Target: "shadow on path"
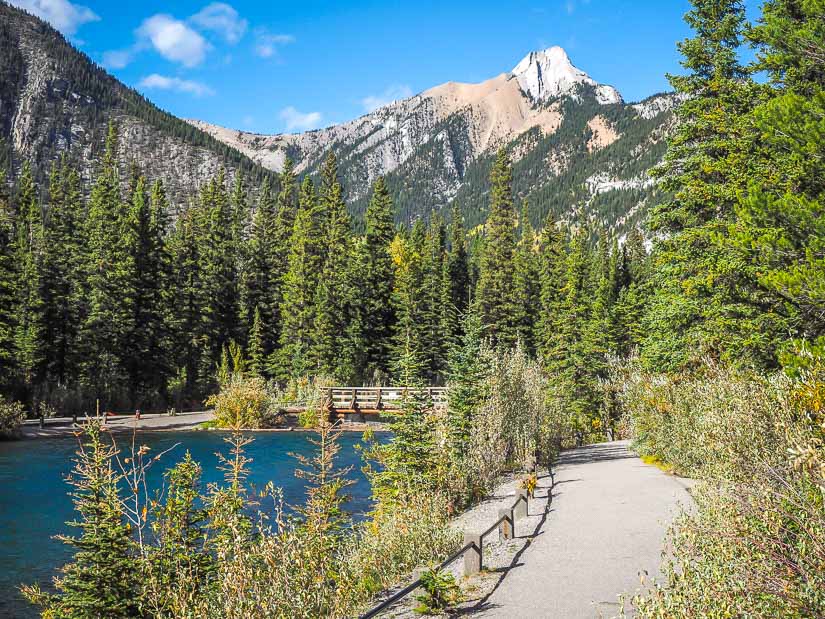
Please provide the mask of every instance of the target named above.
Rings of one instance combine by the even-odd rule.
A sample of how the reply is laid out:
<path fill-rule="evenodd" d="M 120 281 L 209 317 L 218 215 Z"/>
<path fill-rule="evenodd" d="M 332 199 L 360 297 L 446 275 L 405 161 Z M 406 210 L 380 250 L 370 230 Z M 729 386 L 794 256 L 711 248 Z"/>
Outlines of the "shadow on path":
<path fill-rule="evenodd" d="M 639 457 L 631 452 L 623 445 L 619 445 L 608 443 L 601 444 L 591 445 L 572 450 L 562 452 L 557 459 L 556 464 L 558 466 L 581 464 L 608 461 L 616 460 L 633 459 Z"/>
<path fill-rule="evenodd" d="M 551 478 L 551 485 L 547 488 L 545 496 L 535 496 L 537 500 L 545 497 L 546 501 L 541 518 L 531 532 L 526 535 L 516 536 L 518 538 L 527 540 L 523 546 L 513 557 L 509 565 L 491 570 L 491 574 L 496 572 L 499 576 L 493 588 L 473 605 L 454 612 L 451 616 L 471 615 L 486 610 L 497 607 L 497 605 L 491 605 L 487 602 L 500 586 L 512 569 L 524 565 L 520 560 L 525 551 L 531 546 L 533 541 L 543 533 L 542 529 L 549 514 L 554 511 L 551 507 L 555 495 L 553 491 L 557 484 L 552 468 L 550 473 L 539 478 L 542 479 L 548 476 Z"/>

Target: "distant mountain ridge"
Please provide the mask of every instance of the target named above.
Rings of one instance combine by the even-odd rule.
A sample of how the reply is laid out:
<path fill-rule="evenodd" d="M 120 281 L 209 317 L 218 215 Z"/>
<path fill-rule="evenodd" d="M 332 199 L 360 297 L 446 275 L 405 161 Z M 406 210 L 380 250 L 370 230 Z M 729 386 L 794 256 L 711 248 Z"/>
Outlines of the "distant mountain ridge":
<path fill-rule="evenodd" d="M 115 121 L 121 137 L 120 161 L 124 171 L 134 160 L 149 177 L 163 178 L 172 197 L 184 202 L 191 189 L 224 166 L 232 177 L 237 170 L 243 170 L 250 179 L 258 179 L 271 173 L 238 151 L 155 106 L 134 90 L 124 85 L 67 42 L 63 36 L 44 21 L 0 0 L 0 164 L 14 173 L 18 172 L 24 160 L 32 162 L 42 178 L 61 154 L 66 153 L 79 162 L 84 177 L 88 180 L 93 176 L 94 163 L 101 152 L 108 122 Z"/>
<path fill-rule="evenodd" d="M 121 135 L 120 165 L 125 173 L 133 161 L 150 177 L 163 179 L 174 202 L 184 208 L 191 192 L 224 166 L 230 179 L 241 170 L 253 185 L 280 170 L 287 155 L 296 162 L 298 173 L 316 175 L 328 149 L 336 150 L 349 205 L 357 216 L 365 209 L 371 186 L 379 176 L 384 176 L 395 200 L 398 220 L 407 223 L 457 204 L 472 227 L 483 222 L 487 212 L 489 166 L 498 147 L 508 148 L 514 162 L 514 188 L 518 199 L 528 202 L 534 224 L 553 212 L 559 220 L 597 222 L 620 233 L 643 218 L 648 206 L 657 200 L 657 190 L 647 173 L 663 156 L 677 98 L 669 94 L 656 95 L 641 103 L 627 105 L 614 87 L 599 83 L 575 66 L 560 46 L 529 53 L 511 70 L 478 84 L 449 82 L 385 106 L 349 122 L 299 134 L 261 135 L 223 128 L 196 120 L 184 121 L 160 109 L 104 71 L 45 22 L 0 0 L 0 165 L 16 176 L 25 160 L 32 162 L 41 179 L 64 152 L 79 162 L 85 180 L 92 180 L 109 120 L 115 122 Z"/>
<path fill-rule="evenodd" d="M 676 97 L 660 94 L 639 104 L 627 105 L 615 87 L 599 83 L 573 65 L 563 48 L 553 47 L 526 55 L 513 70 L 478 84 L 448 82 L 406 99 L 396 101 L 352 121 L 305 133 L 268 135 L 228 129 L 193 119 L 189 122 L 271 170 L 280 170 L 287 155 L 295 161 L 299 172 L 316 173 L 326 151 L 333 148 L 338 155 L 345 186 L 357 212 L 363 209 L 371 185 L 379 176 L 386 176 L 400 210 L 400 220 L 409 222 L 433 210 L 442 210 L 458 202 L 471 224 L 482 222 L 486 207 L 487 172 L 492 154 L 502 145 L 510 150 L 514 160 L 517 192 L 534 206 L 531 214 L 536 222 L 552 211 L 563 219 L 596 218 L 609 228 L 624 228 L 640 219 L 655 190 L 645 172 L 661 159 Z"/>

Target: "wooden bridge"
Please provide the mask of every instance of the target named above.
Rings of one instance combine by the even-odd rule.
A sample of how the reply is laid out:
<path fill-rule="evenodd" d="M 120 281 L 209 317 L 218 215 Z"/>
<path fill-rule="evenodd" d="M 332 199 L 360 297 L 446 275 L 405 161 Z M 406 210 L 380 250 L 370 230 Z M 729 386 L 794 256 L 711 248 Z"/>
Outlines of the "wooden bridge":
<path fill-rule="evenodd" d="M 417 389 L 402 387 L 331 387 L 326 389 L 324 408 L 331 416 L 341 417 L 352 414 L 373 415 L 400 410 L 405 397 L 424 397 L 434 408 L 442 408 L 447 406 L 447 389 L 443 387 L 432 387 Z"/>

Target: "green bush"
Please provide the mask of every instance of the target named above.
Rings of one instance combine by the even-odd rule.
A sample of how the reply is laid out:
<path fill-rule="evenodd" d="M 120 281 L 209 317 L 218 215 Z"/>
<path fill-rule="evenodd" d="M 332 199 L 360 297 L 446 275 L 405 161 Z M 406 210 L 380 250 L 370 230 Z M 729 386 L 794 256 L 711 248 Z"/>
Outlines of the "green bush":
<path fill-rule="evenodd" d="M 708 366 L 695 376 L 669 377 L 630 371 L 621 398 L 639 452 L 673 465 L 677 472 L 700 479 L 694 490 L 696 509 L 682 515 L 674 524 L 669 537 L 674 553 L 664 569 L 666 577 L 647 594 L 633 599 L 640 617 L 817 617 L 825 615 L 825 446 L 825 366 L 820 359 L 813 359 L 793 378 L 782 376 L 765 377 Z"/>
<path fill-rule="evenodd" d="M 25 407 L 19 402 L 8 400 L 0 396 L 0 438 L 5 440 L 17 438 L 20 436 L 23 422 L 25 418 Z"/>
<path fill-rule="evenodd" d="M 262 378 L 245 376 L 239 373 L 234 373 L 223 384 L 219 393 L 212 396 L 206 401 L 207 406 L 213 406 L 218 427 L 234 429 L 257 429 L 271 426 L 278 420 L 279 412 L 275 399 L 269 390 L 266 383 Z"/>

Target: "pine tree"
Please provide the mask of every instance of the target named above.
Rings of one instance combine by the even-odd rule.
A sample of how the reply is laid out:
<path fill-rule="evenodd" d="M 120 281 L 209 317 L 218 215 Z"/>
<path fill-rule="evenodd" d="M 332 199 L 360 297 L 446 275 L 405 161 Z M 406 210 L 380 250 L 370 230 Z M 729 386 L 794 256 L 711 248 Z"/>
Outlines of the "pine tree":
<path fill-rule="evenodd" d="M 243 274 L 242 297 L 243 311 L 246 323 L 252 326 L 257 312 L 261 354 L 266 358 L 273 353 L 276 347 L 278 334 L 280 289 L 281 283 L 277 280 L 279 269 L 279 249 L 277 243 L 277 214 L 275 201 L 272 197 L 269 181 L 265 178 L 258 197 L 258 204 L 253 218 L 250 237 L 245 252 L 247 258 Z M 260 368 L 262 375 L 266 375 L 266 369 Z M 251 346 L 252 333 L 247 336 Z"/>
<path fill-rule="evenodd" d="M 15 337 L 17 310 L 17 297 L 18 265 L 15 259 L 15 241 L 14 218 L 6 191 L 7 189 L 5 173 L 0 170 L 0 386 L 10 390 L 13 381 L 16 364 Z"/>
<path fill-rule="evenodd" d="M 537 351 L 547 364 L 557 344 L 562 301 L 564 297 L 563 290 L 565 285 L 567 250 L 566 236 L 551 214 L 547 218 L 540 238 L 539 277 L 539 316 L 537 322 Z"/>
<path fill-rule="evenodd" d="M 74 549 L 74 560 L 63 567 L 61 577 L 57 582 L 58 595 L 48 595 L 36 588 L 25 591 L 30 600 L 42 607 L 45 616 L 69 619 L 97 619 L 101 617 L 130 619 L 139 615 L 138 598 L 138 565 L 132 554 L 133 543 L 129 526 L 122 511 L 118 487 L 122 476 L 118 474 L 112 461 L 115 455 L 115 447 L 103 441 L 98 424 L 94 422 L 87 427 L 85 443 L 80 451 L 71 481 L 74 487 L 73 499 L 78 519 L 68 524 L 80 529 L 78 537 L 63 536 L 59 538 Z"/>
<path fill-rule="evenodd" d="M 170 373 L 167 367 L 166 330 L 165 318 L 166 310 L 164 295 L 168 282 L 166 278 L 165 233 L 167 203 L 163 185 L 159 182 L 154 184 L 150 194 L 145 177 L 140 176 L 135 183 L 126 217 L 124 244 L 129 256 L 129 288 L 133 294 L 131 306 L 132 316 L 130 321 L 133 330 L 128 336 L 129 346 L 126 352 L 125 369 L 129 378 L 130 400 L 134 406 L 142 406 L 144 398 L 160 391 L 165 387 L 166 377 Z"/>
<path fill-rule="evenodd" d="M 414 378 L 418 383 L 428 381 L 431 375 L 427 348 L 429 331 L 427 320 L 427 304 L 423 293 L 424 287 L 424 262 L 423 255 L 425 251 L 426 233 L 423 223 L 417 220 L 410 234 L 397 236 L 392 245 L 392 255 L 395 266 L 394 287 L 392 300 L 397 318 L 394 337 L 391 366 L 395 379 L 405 385 L 405 380 Z M 415 372 L 410 371 L 413 364 L 416 368 Z"/>
<path fill-rule="evenodd" d="M 15 259 L 18 265 L 17 298 L 17 318 L 15 326 L 14 345 L 17 355 L 17 364 L 20 371 L 23 385 L 30 393 L 37 383 L 44 378 L 44 369 L 46 354 L 43 337 L 45 304 L 43 298 L 43 259 L 45 243 L 42 214 L 30 167 L 25 165 L 21 176 L 19 193 L 17 202 L 16 243 Z"/>
<path fill-rule="evenodd" d="M 361 372 L 368 379 L 377 371 L 387 374 L 390 364 L 390 351 L 396 318 L 392 298 L 394 286 L 394 268 L 389 249 L 394 237 L 393 208 L 392 201 L 383 178 L 379 178 L 376 182 L 365 215 L 366 230 L 364 243 L 362 247 L 365 253 L 363 261 L 364 266 L 363 279 L 366 285 L 360 289 L 361 297 L 358 311 L 363 330 L 364 354 L 364 366 Z"/>
<path fill-rule="evenodd" d="M 330 151 L 323 166 L 319 200 L 325 217 L 325 241 L 323 266 L 315 297 L 315 314 L 313 356 L 318 375 L 335 377 L 339 381 L 346 381 L 354 372 L 354 361 L 349 356 L 349 351 L 342 341 L 342 334 L 346 333 L 348 327 L 352 296 L 356 293 L 350 289 L 348 280 L 350 255 L 351 220 L 343 196 L 343 188 L 338 177 L 337 163 L 334 153 Z"/>
<path fill-rule="evenodd" d="M 589 420 L 597 416 L 598 408 L 597 377 L 603 363 L 601 359 L 602 351 L 594 347 L 590 325 L 592 313 L 589 287 L 591 258 L 588 251 L 586 233 L 579 231 L 571 239 L 567 258 L 565 280 L 558 324 L 558 336 L 554 340 L 554 346 L 548 357 L 547 364 L 550 371 L 562 385 L 567 410 L 571 413 L 575 430 L 581 438 L 589 432 Z"/>
<path fill-rule="evenodd" d="M 513 278 L 515 309 L 514 319 L 519 340 L 524 350 L 530 355 L 535 355 L 537 344 L 537 315 L 540 304 L 540 275 L 535 246 L 535 233 L 529 220 L 528 207 L 525 203 L 521 218 L 521 237 L 513 259 Z"/>
<path fill-rule="evenodd" d="M 672 84 L 685 99 L 677 111 L 679 126 L 670 140 L 664 163 L 655 171 L 663 190 L 674 197 L 651 211 L 649 226 L 659 239 L 655 247 L 657 281 L 646 324 L 648 333 L 643 352 L 646 363 L 659 368 L 674 368 L 691 362 L 697 355 L 715 355 L 733 359 L 748 356 L 753 344 L 742 333 L 758 331 L 762 324 L 753 300 L 747 297 L 747 274 L 740 269 L 739 261 L 715 242 L 733 218 L 738 192 L 743 189 L 748 175 L 742 164 L 748 159 L 748 143 L 752 132 L 748 115 L 754 104 L 757 88 L 749 79 L 738 57 L 745 17 L 744 3 L 740 0 L 694 0 L 685 21 L 695 30 L 695 36 L 678 44 L 687 74 L 669 77 Z"/>
<path fill-rule="evenodd" d="M 491 172 L 491 205 L 486 227 L 486 236 L 483 248 L 477 294 L 482 321 L 488 329 L 487 334 L 495 345 L 505 348 L 513 347 L 518 339 L 517 310 L 517 303 L 514 297 L 514 257 L 516 248 L 515 227 L 517 219 L 513 205 L 512 190 L 512 173 L 510 161 L 506 152 L 503 148 L 499 150 Z"/>
<path fill-rule="evenodd" d="M 825 307 L 825 264 L 823 258 L 825 227 L 822 214 L 825 200 L 825 91 L 821 50 L 825 47 L 822 1 L 801 2 L 786 0 L 769 0 L 764 5 L 761 19 L 748 35 L 758 46 L 759 56 L 752 70 L 765 72 L 768 76 L 767 95 L 752 115 L 760 148 L 753 158 L 758 160 L 758 173 L 749 175 L 748 191 L 737 208 L 737 217 L 729 227 L 729 244 L 741 259 L 740 268 L 751 276 L 762 313 L 758 331 L 751 331 L 751 339 L 758 339 L 762 365 L 772 365 L 781 353 L 788 335 L 813 341 L 825 337 L 822 318 Z"/>
<path fill-rule="evenodd" d="M 491 364 L 484 354 L 483 341 L 483 327 L 477 312 L 471 309 L 465 315 L 462 341 L 450 351 L 449 367 L 448 414 L 449 440 L 454 455 L 459 458 L 466 452 L 474 417 L 486 396 L 485 386 Z"/>
<path fill-rule="evenodd" d="M 448 347 L 451 343 L 451 338 L 448 308 L 445 304 L 444 279 L 444 265 L 446 257 L 446 232 L 443 220 L 437 213 L 433 213 L 421 249 L 421 280 L 419 290 L 413 293 L 421 299 L 421 320 L 418 326 L 422 334 L 421 339 L 422 348 L 426 356 L 426 365 L 425 378 L 428 384 L 436 384 L 444 375 L 447 364 Z"/>
<path fill-rule="evenodd" d="M 276 359 L 276 376 L 283 379 L 306 374 L 312 367 L 312 347 L 315 322 L 315 295 L 324 258 L 324 221 L 319 207 L 314 185 L 310 177 L 305 177 L 302 183 L 299 198 L 299 208 L 290 242 L 289 268 L 284 279 L 284 298 L 281 307 L 281 322 L 283 326 L 280 342 L 281 348 Z"/>
<path fill-rule="evenodd" d="M 248 344 L 247 355 L 249 362 L 248 366 L 250 374 L 257 377 L 265 376 L 267 372 L 267 359 L 265 337 L 261 315 L 259 310 L 256 306 L 254 314 L 251 328 L 248 339 Z"/>
<path fill-rule="evenodd" d="M 449 320 L 450 320 L 450 334 L 455 342 L 462 334 L 461 328 L 470 300 L 470 275 L 469 262 L 463 218 L 457 204 L 452 207 L 449 229 L 449 249 L 446 261 L 446 269 L 445 278 L 447 283 Z"/>
<path fill-rule="evenodd" d="M 116 241 L 125 237 L 126 216 L 120 193 L 120 184 L 117 162 L 118 137 L 114 125 L 110 125 L 100 171 L 91 192 L 84 233 L 85 241 L 84 269 L 85 281 L 81 294 L 87 301 L 79 336 L 79 344 L 82 357 L 82 382 L 89 389 L 91 398 L 114 398 L 125 388 L 126 378 L 123 366 L 124 356 L 129 349 L 128 335 L 133 333 L 132 310 L 133 291 L 130 287 L 130 258 L 123 244 Z"/>
<path fill-rule="evenodd" d="M 79 273 L 82 267 L 82 259 L 79 229 L 83 216 L 80 180 L 77 171 L 69 165 L 64 156 L 59 166 L 53 167 L 50 178 L 48 216 L 44 232 L 43 294 L 45 307 L 43 340 L 48 345 L 48 376 L 59 385 L 65 385 L 76 378 L 77 371 L 76 364 L 77 327 L 80 321 L 80 311 L 77 294 Z"/>
<path fill-rule="evenodd" d="M 203 246 L 199 254 L 204 304 L 202 308 L 203 336 L 205 344 L 201 352 L 201 361 L 199 371 L 200 380 L 204 384 L 208 383 L 223 348 L 231 341 L 239 339 L 240 311 L 238 300 L 238 281 L 232 241 L 231 211 L 225 184 L 225 173 L 222 169 L 216 178 L 212 179 L 202 191 L 201 200 L 203 206 L 201 228 L 204 235 Z"/>

